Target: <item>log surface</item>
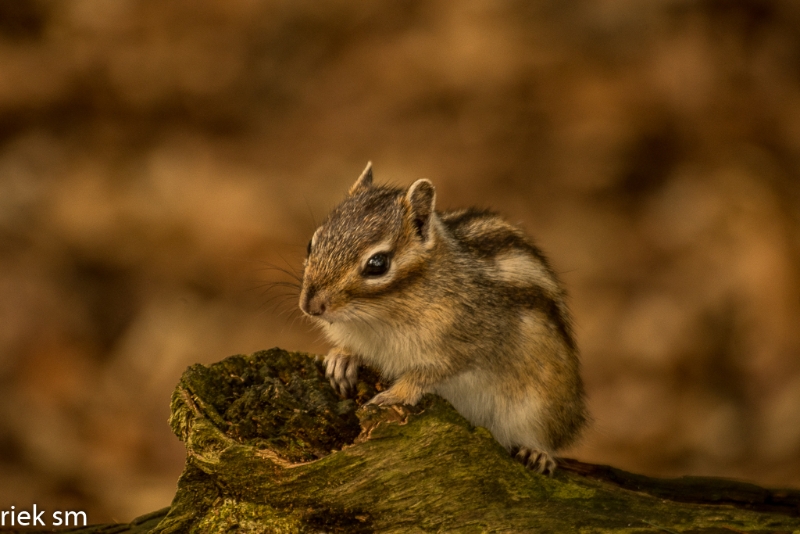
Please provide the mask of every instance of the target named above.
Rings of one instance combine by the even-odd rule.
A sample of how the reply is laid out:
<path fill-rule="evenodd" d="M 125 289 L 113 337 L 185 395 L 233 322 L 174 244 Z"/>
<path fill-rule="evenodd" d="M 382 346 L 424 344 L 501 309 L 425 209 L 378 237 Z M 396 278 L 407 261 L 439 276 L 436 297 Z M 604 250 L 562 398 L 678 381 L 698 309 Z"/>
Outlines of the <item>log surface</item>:
<path fill-rule="evenodd" d="M 328 384 L 320 361 L 309 355 L 274 349 L 247 356 L 235 356 L 208 367 L 194 365 L 185 372 L 173 395 L 171 426 L 187 448 L 187 462 L 171 507 L 125 525 L 108 525 L 72 530 L 81 533 L 198 533 L 339 532 L 343 533 L 402 532 L 520 532 L 733 533 L 800 532 L 800 490 L 767 490 L 754 485 L 715 478 L 690 477 L 668 480 L 635 475 L 613 468 L 559 458 L 559 468 L 551 479 L 532 472 L 513 460 L 485 429 L 472 426 L 443 399 L 429 394 L 415 408 L 359 406 L 382 387 L 374 374 L 364 372 L 354 401 L 338 398 Z"/>

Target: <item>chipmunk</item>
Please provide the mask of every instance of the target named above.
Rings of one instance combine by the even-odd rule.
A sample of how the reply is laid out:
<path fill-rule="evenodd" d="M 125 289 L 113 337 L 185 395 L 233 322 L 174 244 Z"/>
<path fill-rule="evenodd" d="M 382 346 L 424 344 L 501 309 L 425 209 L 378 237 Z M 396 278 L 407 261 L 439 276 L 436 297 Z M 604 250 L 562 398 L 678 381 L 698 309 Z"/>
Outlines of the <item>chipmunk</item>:
<path fill-rule="evenodd" d="M 379 370 L 393 385 L 368 401 L 376 405 L 415 404 L 425 393 L 435 393 L 446 399 L 472 424 L 485 427 L 518 460 L 540 473 L 551 474 L 556 466 L 553 452 L 573 442 L 586 422 L 585 395 L 564 290 L 541 251 L 520 230 L 490 211 L 473 209 L 439 212 L 435 210 L 435 188 L 428 179 L 417 180 L 406 190 L 374 185 L 371 162 L 350 189 L 347 198 L 335 208 L 309 241 L 302 279 L 299 308 L 322 329 L 334 346 L 323 360 L 333 387 L 345 395 L 355 386 L 358 366 L 363 363 Z"/>

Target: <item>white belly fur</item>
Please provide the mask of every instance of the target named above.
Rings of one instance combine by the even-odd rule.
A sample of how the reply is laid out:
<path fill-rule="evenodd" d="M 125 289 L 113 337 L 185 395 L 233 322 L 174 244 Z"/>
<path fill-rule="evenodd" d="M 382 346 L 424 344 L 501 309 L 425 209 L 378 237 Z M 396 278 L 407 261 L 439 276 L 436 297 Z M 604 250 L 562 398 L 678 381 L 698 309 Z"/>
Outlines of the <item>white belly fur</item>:
<path fill-rule="evenodd" d="M 437 385 L 434 391 L 451 403 L 462 416 L 475 425 L 487 428 L 498 442 L 508 449 L 520 446 L 546 451 L 548 449 L 541 438 L 541 404 L 534 391 L 523 397 L 514 399 L 503 393 L 502 387 L 497 378 L 478 371 L 467 371 Z"/>
<path fill-rule="evenodd" d="M 547 451 L 543 438 L 542 404 L 536 391 L 530 390 L 524 396 L 504 394 L 504 386 L 501 379 L 486 372 L 472 369 L 461 373 L 436 385 L 434 391 L 452 404 L 459 413 L 474 425 L 487 428 L 499 443 L 508 449 L 520 446 Z M 326 336 L 336 345 L 345 347 L 360 357 L 366 364 L 377 368 L 386 379 L 395 380 L 409 370 L 435 361 L 435 349 L 428 347 L 406 329 L 405 335 L 400 334 L 396 325 L 373 323 L 336 323 L 325 326 Z"/>

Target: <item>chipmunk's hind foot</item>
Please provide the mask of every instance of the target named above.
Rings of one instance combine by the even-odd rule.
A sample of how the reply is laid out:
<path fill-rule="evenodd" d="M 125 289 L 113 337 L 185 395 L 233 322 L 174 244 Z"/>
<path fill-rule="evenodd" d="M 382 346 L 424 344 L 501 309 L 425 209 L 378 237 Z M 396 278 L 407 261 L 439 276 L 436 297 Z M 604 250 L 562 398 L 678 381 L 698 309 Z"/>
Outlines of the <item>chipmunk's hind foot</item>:
<path fill-rule="evenodd" d="M 521 447 L 516 452 L 516 454 L 512 453 L 517 461 L 519 461 L 528 468 L 544 475 L 551 476 L 557 467 L 557 464 L 553 457 L 547 452 L 536 449 Z"/>

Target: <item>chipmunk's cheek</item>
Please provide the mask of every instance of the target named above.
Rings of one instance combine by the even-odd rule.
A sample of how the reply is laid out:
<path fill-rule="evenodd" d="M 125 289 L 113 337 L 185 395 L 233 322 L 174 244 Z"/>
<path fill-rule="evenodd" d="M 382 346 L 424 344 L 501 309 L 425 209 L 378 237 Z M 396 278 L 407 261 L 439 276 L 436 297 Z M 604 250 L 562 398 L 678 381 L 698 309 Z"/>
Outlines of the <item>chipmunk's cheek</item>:
<path fill-rule="evenodd" d="M 387 277 L 379 279 L 365 281 L 363 285 L 363 289 L 366 294 L 372 294 L 376 292 L 380 291 L 390 285 L 393 280 L 394 279 Z"/>
<path fill-rule="evenodd" d="M 340 314 L 335 311 L 331 311 L 317 318 L 323 321 L 330 325 L 341 321 L 342 318 Z"/>

